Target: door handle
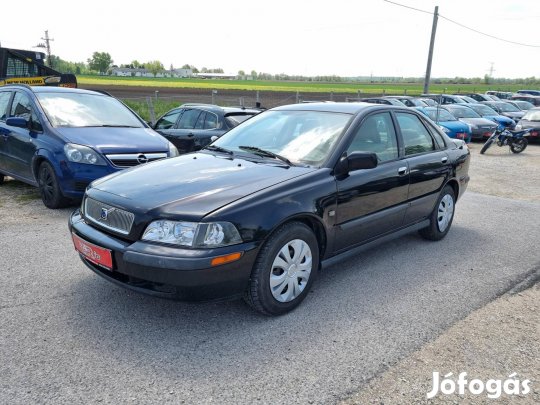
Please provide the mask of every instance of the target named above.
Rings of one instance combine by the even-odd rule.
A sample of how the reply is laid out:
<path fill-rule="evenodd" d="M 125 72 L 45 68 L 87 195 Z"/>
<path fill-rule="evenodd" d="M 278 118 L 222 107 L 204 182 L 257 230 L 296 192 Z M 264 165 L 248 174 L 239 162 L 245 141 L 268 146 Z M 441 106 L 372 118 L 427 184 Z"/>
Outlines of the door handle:
<path fill-rule="evenodd" d="M 406 174 L 407 172 L 407 167 L 401 167 L 399 168 L 398 169 L 398 175 L 402 176 Z"/>
<path fill-rule="evenodd" d="M 446 163 L 448 161 L 448 157 L 443 157 L 441 160 L 442 163 Z"/>
<path fill-rule="evenodd" d="M 187 137 L 188 135 L 188 137 L 192 137 L 195 135 L 192 133 L 188 133 Z"/>

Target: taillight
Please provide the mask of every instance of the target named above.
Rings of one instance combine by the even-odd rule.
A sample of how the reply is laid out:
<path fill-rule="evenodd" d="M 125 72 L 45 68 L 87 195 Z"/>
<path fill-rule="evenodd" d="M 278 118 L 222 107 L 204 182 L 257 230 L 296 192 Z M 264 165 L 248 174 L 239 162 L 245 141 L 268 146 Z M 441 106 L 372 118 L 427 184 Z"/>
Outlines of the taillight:
<path fill-rule="evenodd" d="M 532 131 L 530 134 L 530 135 L 535 137 L 539 136 L 539 133 L 536 131 Z"/>
<path fill-rule="evenodd" d="M 467 137 L 465 133 L 457 133 L 456 135 L 457 139 L 461 139 L 462 140 L 466 139 L 466 137 Z"/>

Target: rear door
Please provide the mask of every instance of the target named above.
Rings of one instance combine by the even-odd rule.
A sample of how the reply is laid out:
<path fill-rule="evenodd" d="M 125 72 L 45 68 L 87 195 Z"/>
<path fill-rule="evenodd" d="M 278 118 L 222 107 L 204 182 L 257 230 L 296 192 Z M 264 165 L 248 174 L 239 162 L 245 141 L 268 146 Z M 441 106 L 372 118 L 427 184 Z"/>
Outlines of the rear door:
<path fill-rule="evenodd" d="M 402 225 L 403 220 L 406 209 L 409 183 L 408 167 L 406 161 L 400 160 L 399 147 L 394 122 L 390 113 L 388 111 L 371 114 L 364 119 L 357 130 L 347 152 L 349 154 L 355 151 L 374 152 L 378 158 L 378 167 L 371 169 L 352 171 L 345 179 L 337 179 L 338 200 L 336 213 L 337 221 L 335 249 L 337 251 L 356 245 L 398 228 Z"/>
<path fill-rule="evenodd" d="M 428 122 L 416 114 L 401 111 L 395 113 L 407 163 L 410 171 L 409 175 L 410 181 L 408 196 L 409 206 L 405 215 L 404 225 L 409 225 L 425 218 L 432 212 L 441 189 L 451 172 L 451 164 L 443 138 L 438 133 Z"/>

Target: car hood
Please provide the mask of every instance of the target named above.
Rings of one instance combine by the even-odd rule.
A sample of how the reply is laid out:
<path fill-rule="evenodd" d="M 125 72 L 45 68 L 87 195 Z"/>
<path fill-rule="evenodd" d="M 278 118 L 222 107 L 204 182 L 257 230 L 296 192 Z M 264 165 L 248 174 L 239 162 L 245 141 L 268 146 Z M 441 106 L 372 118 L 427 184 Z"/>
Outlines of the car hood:
<path fill-rule="evenodd" d="M 496 127 L 497 125 L 496 123 L 491 120 L 484 118 L 461 118 L 458 120 L 465 122 L 474 126 L 485 126 Z"/>
<path fill-rule="evenodd" d="M 308 173 L 317 169 L 302 167 L 290 167 L 267 159 L 254 161 L 237 158 L 233 159 L 226 155 L 203 153 L 193 153 L 170 159 L 166 159 L 116 173 L 93 182 L 88 190 L 87 195 L 99 201 L 118 206 L 132 212 L 165 218 L 175 217 L 194 221 L 199 220 L 209 213 L 239 199 L 277 184 Z"/>
<path fill-rule="evenodd" d="M 445 127 L 454 132 L 469 132 L 469 127 L 466 123 L 459 121 L 440 121 L 439 123 L 440 125 Z"/>
<path fill-rule="evenodd" d="M 491 120 L 495 120 L 499 122 L 509 123 L 513 123 L 514 121 L 510 118 L 506 116 L 500 115 L 491 115 L 487 116 L 487 115 L 483 117 Z"/>
<path fill-rule="evenodd" d="M 525 115 L 525 112 L 521 111 L 517 112 L 503 112 L 502 114 L 505 116 L 510 117 L 510 118 L 519 120 L 521 118 Z"/>
<path fill-rule="evenodd" d="M 104 154 L 113 153 L 162 152 L 168 151 L 168 141 L 151 129 L 147 128 L 130 128 L 108 127 L 86 127 L 80 128 L 64 127 L 54 128 L 64 139 L 71 143 L 89 146 Z"/>

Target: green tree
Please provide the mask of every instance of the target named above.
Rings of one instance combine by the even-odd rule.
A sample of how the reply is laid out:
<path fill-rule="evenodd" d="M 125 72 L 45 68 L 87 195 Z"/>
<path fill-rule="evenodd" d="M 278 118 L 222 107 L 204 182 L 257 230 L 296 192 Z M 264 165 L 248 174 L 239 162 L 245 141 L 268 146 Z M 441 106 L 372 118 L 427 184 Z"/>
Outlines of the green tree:
<path fill-rule="evenodd" d="M 97 71 L 100 73 L 105 73 L 113 63 L 113 61 L 110 54 L 106 52 L 93 52 L 92 58 L 88 59 L 88 64 L 90 69 Z"/>
<path fill-rule="evenodd" d="M 257 79 L 257 72 L 254 70 L 252 70 L 251 73 L 251 75 L 253 79 Z"/>
<path fill-rule="evenodd" d="M 163 65 L 160 61 L 156 60 L 152 61 L 150 61 L 146 63 L 145 64 L 146 69 L 151 72 L 154 76 L 154 78 L 157 74 L 158 73 L 164 70 L 164 66 Z"/>
<path fill-rule="evenodd" d="M 239 76 L 245 76 L 245 72 L 243 70 L 239 70 L 238 73 Z"/>
<path fill-rule="evenodd" d="M 136 60 L 134 60 L 129 64 L 133 67 L 131 68 L 137 69 L 141 67 L 141 63 Z"/>

